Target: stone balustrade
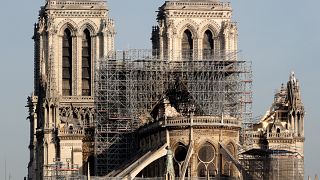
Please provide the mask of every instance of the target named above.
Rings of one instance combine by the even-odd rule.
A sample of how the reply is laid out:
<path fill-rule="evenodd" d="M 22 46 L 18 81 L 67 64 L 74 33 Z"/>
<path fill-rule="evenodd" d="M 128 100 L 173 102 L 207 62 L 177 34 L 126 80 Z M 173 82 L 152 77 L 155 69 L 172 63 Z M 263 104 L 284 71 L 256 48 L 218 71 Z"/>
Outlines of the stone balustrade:
<path fill-rule="evenodd" d="M 263 137 L 263 133 L 259 131 L 257 132 L 251 132 L 252 134 L 253 139 L 259 139 Z"/>
<path fill-rule="evenodd" d="M 279 133 L 273 132 L 275 133 L 267 133 L 267 138 L 270 139 L 275 138 L 273 139 L 280 138 L 292 138 L 294 137 L 294 133 L 290 132 L 283 132 Z M 259 139 L 263 138 L 264 134 L 261 132 L 251 132 L 251 134 L 253 139 Z M 245 134 L 248 136 L 249 136 L 249 133 Z"/>
<path fill-rule="evenodd" d="M 84 1 L 75 0 L 71 1 L 51 0 L 48 5 L 50 8 L 55 7 L 64 8 L 64 6 L 76 6 L 79 10 L 82 7 L 84 7 L 88 6 L 92 8 L 96 7 L 97 8 L 102 7 L 106 7 L 106 5 L 105 1 L 101 0 L 97 1 L 90 0 Z"/>
<path fill-rule="evenodd" d="M 196 5 L 200 6 L 198 5 L 205 6 L 212 6 L 219 7 L 230 8 L 231 6 L 229 2 L 191 2 L 193 1 L 187 2 L 171 1 L 166 2 L 167 4 L 167 6 L 185 6 Z"/>
<path fill-rule="evenodd" d="M 74 130 L 68 129 L 60 129 L 59 131 L 59 135 L 65 136 L 66 135 L 84 135 L 84 134 L 83 130 L 79 129 Z"/>
<path fill-rule="evenodd" d="M 95 97 L 89 96 L 66 96 L 62 97 L 61 101 L 62 103 L 71 102 L 92 102 L 93 104 L 94 98 Z"/>
<path fill-rule="evenodd" d="M 286 132 L 283 132 L 279 133 L 269 133 L 267 134 L 267 138 L 293 138 L 294 137 L 294 133 Z"/>
<path fill-rule="evenodd" d="M 241 121 L 233 117 L 227 117 L 221 118 L 221 117 L 201 116 L 196 116 L 191 118 L 189 117 L 181 117 L 167 118 L 164 123 L 165 126 L 191 126 L 189 125 L 196 126 L 224 126 L 241 127 Z"/>

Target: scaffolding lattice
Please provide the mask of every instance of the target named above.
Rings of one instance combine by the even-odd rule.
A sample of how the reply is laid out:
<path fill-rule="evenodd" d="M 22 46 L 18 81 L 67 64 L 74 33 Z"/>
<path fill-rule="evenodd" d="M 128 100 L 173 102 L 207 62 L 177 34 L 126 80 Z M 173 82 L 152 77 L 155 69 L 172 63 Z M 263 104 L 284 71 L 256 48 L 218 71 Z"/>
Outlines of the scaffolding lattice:
<path fill-rule="evenodd" d="M 68 163 L 64 163 L 58 159 L 59 160 L 54 160 L 53 164 L 49 164 L 44 166 L 44 180 L 62 180 L 67 179 L 82 180 L 87 179 L 85 176 L 81 175 L 79 169 L 80 169 L 79 165 L 70 163 L 73 161 L 71 159 L 67 159 L 66 162 Z"/>
<path fill-rule="evenodd" d="M 176 109 L 183 114 L 188 112 L 188 107 L 184 102 L 192 102 L 196 109 L 196 114 L 220 117 L 230 116 L 245 122 L 251 119 L 251 81 L 251 65 L 245 61 L 238 59 L 236 52 L 231 52 L 225 53 L 220 52 L 213 55 L 197 58 L 197 53 L 192 53 L 192 57 L 182 57 L 172 60 L 158 57 L 154 51 L 150 50 L 129 50 L 131 51 L 111 52 L 108 57 L 97 62 L 95 72 L 95 101 L 97 114 L 96 121 L 95 149 L 96 157 L 96 174 L 101 176 L 115 169 L 125 160 L 130 158 L 131 152 L 134 152 L 134 144 L 135 140 L 132 132 L 151 118 L 150 113 L 153 107 L 164 98 L 168 98 L 174 105 L 176 102 Z M 170 54 L 184 54 L 174 52 Z"/>
<path fill-rule="evenodd" d="M 273 147 L 264 150 L 256 151 L 256 153 L 242 154 L 240 158 L 244 167 L 251 176 L 246 178 L 256 180 L 261 179 L 284 180 L 299 180 L 303 179 L 304 169 L 304 158 L 298 153 L 295 147 L 285 145 L 283 146 L 279 146 Z"/>

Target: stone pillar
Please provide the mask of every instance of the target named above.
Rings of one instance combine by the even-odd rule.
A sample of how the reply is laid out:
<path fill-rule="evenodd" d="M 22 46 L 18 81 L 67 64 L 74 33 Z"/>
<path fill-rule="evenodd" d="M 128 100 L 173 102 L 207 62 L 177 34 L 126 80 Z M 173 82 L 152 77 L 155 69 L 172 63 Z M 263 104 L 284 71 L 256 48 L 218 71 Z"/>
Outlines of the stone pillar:
<path fill-rule="evenodd" d="M 60 106 L 56 105 L 54 107 L 55 112 L 54 123 L 54 128 L 57 128 L 57 123 L 59 120 L 59 107 Z"/>
<path fill-rule="evenodd" d="M 294 119 L 295 123 L 294 121 L 295 126 L 294 131 L 295 136 L 299 135 L 298 134 L 298 119 L 296 115 Z"/>
<path fill-rule="evenodd" d="M 49 135 L 48 133 L 47 140 L 47 153 L 48 151 L 47 158 L 47 163 L 49 164 L 53 164 L 53 162 L 55 158 L 56 151 L 56 147 L 54 143 L 53 141 L 52 143 L 52 139 L 56 138 L 54 137 L 55 135 L 51 133 Z"/>
<path fill-rule="evenodd" d="M 82 44 L 83 32 L 79 32 L 79 35 L 75 37 L 76 41 L 76 49 L 75 51 L 77 52 L 76 56 L 76 60 L 74 61 L 75 65 L 75 67 L 71 70 L 75 70 L 77 72 L 73 72 L 76 74 L 75 80 L 72 81 L 75 82 L 75 87 L 76 87 L 74 96 L 75 95 L 77 96 L 81 96 L 82 94 Z"/>
<path fill-rule="evenodd" d="M 43 108 L 43 115 L 44 113 L 43 117 L 44 123 L 43 121 L 44 124 L 43 125 L 46 129 L 47 127 L 47 111 L 45 103 L 42 108 Z"/>
<path fill-rule="evenodd" d="M 102 41 L 100 44 L 102 46 L 104 46 L 100 48 L 103 49 L 103 57 L 105 57 L 110 54 L 109 49 L 110 43 L 108 43 L 108 38 L 109 40 L 107 32 L 103 32 Z"/>
<path fill-rule="evenodd" d="M 162 35 L 163 30 L 164 29 L 160 28 L 160 32 L 158 33 L 160 33 L 159 40 L 160 41 L 159 44 L 159 51 L 160 55 L 159 56 L 161 60 L 164 60 L 164 44 L 163 46 L 164 42 L 162 41 L 164 41 L 163 34 Z"/>
<path fill-rule="evenodd" d="M 222 172 L 222 157 L 221 150 L 221 146 L 222 145 L 218 144 L 217 153 L 217 174 L 216 179 L 219 180 L 220 180 Z M 220 135 L 219 139 L 219 142 L 221 142 L 221 131 L 220 129 L 220 133 L 219 137 Z"/>
<path fill-rule="evenodd" d="M 291 128 L 292 132 L 296 131 L 294 130 L 295 126 L 295 114 L 291 114 Z"/>
<path fill-rule="evenodd" d="M 172 46 L 172 42 L 171 33 L 167 32 L 167 42 L 168 40 L 167 45 L 167 51 L 168 59 L 172 60 L 170 59 L 176 60 L 172 58 L 176 58 L 175 51 L 175 50 Z"/>
<path fill-rule="evenodd" d="M 52 114 L 53 116 L 51 108 L 51 103 L 49 103 L 48 110 L 48 128 L 51 129 L 52 127 L 53 117 Z"/>

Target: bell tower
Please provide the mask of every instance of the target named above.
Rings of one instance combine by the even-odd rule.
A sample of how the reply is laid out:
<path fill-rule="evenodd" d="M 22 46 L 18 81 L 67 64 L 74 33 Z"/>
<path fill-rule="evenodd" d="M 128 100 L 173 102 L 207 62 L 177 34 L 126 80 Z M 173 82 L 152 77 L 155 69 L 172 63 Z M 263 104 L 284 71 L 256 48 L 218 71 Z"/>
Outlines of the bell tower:
<path fill-rule="evenodd" d="M 153 28 L 152 36 L 151 40 L 152 40 L 153 49 L 160 55 L 171 60 L 188 59 L 207 59 L 219 54 L 237 51 L 237 40 L 238 34 L 236 24 L 231 20 L 232 16 L 232 9 L 230 3 L 223 3 L 217 0 L 172 0 L 167 2 L 162 6 L 160 7 L 157 19 L 158 21 L 158 26 Z"/>
<path fill-rule="evenodd" d="M 28 179 L 41 179 L 54 176 L 53 170 L 58 168 L 64 168 L 66 174 L 70 173 L 74 170 L 79 169 L 82 174 L 87 174 L 88 164 L 93 172 L 94 162 L 94 126 L 93 122 L 94 116 L 94 71 L 95 61 L 99 58 L 107 56 L 108 52 L 113 51 L 115 31 L 113 21 L 109 19 L 107 6 L 105 1 L 101 0 L 47 0 L 44 6 L 40 8 L 38 21 L 35 25 L 33 38 L 35 51 L 34 66 L 34 92 L 28 99 L 30 127 L 30 161 L 28 165 Z"/>

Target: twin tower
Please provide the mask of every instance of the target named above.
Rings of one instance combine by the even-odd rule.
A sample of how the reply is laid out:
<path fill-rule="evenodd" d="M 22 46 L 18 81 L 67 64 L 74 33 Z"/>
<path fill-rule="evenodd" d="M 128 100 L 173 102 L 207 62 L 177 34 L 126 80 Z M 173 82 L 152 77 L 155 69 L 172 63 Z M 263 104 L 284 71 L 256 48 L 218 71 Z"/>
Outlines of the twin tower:
<path fill-rule="evenodd" d="M 97 134 L 95 123 L 96 114 L 95 109 L 95 69 L 97 60 L 112 56 L 115 48 L 114 41 L 116 33 L 114 22 L 109 18 L 108 9 L 105 1 L 101 0 L 46 0 L 45 5 L 40 9 L 38 21 L 34 28 L 34 92 L 28 99 L 30 127 L 30 161 L 28 165 L 28 179 L 47 179 L 51 177 L 78 172 L 84 175 L 95 173 L 95 141 Z M 195 60 L 208 59 L 214 55 L 224 54 L 228 52 L 233 52 L 237 50 L 237 38 L 238 34 L 236 25 L 231 21 L 232 11 L 229 3 L 223 3 L 216 0 L 174 0 L 165 2 L 159 9 L 157 18 L 158 24 L 152 31 L 152 52 L 165 61 L 177 61 L 185 59 Z M 234 140 L 235 147 L 238 140 Z"/>

